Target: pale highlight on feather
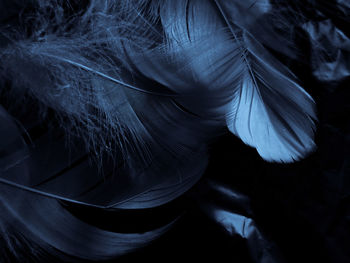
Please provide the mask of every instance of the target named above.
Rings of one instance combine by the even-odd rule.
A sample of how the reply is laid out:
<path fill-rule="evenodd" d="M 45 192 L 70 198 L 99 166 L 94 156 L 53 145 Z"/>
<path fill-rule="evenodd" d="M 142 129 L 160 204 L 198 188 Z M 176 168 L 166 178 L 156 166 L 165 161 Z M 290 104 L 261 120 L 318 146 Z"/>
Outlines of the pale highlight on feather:
<path fill-rule="evenodd" d="M 170 202 L 192 187 L 205 172 L 208 162 L 208 145 L 228 129 L 245 143 L 256 148 L 261 157 L 267 161 L 288 162 L 301 159 L 314 150 L 315 146 L 313 139 L 316 117 L 314 101 L 300 85 L 294 74 L 268 51 L 267 47 L 283 54 L 292 50 L 288 39 L 285 47 L 277 48 L 285 35 L 276 42 L 270 41 L 279 35 L 265 18 L 273 9 L 271 2 L 265 0 L 242 3 L 238 1 L 180 0 L 77 1 L 55 0 L 50 1 L 36 0 L 29 1 L 15 0 L 12 7 L 19 10 L 4 20 L 0 17 L 0 96 L 7 109 L 0 108 L 0 120 L 4 127 L 0 132 L 0 151 L 7 153 L 0 156 L 0 203 L 4 203 L 5 211 L 0 217 L 0 230 L 7 241 L 13 229 L 33 238 L 40 248 L 54 254 L 63 253 L 83 259 L 102 260 L 114 258 L 147 244 L 170 228 L 175 221 L 154 230 L 140 234 L 124 234 L 100 229 L 77 218 L 62 206 L 62 202 L 101 210 L 146 209 L 157 207 Z M 46 133 L 29 142 L 23 138 L 30 132 L 20 130 L 10 114 L 25 115 L 33 104 L 37 123 L 48 123 L 54 128 L 47 133 L 57 132 L 62 136 L 52 142 Z M 7 25 L 7 20 L 14 22 L 12 26 Z M 92 155 L 95 159 L 93 164 L 89 161 Z M 13 243 L 8 242 L 14 254 Z M 18 238 L 24 245 L 26 240 Z"/>

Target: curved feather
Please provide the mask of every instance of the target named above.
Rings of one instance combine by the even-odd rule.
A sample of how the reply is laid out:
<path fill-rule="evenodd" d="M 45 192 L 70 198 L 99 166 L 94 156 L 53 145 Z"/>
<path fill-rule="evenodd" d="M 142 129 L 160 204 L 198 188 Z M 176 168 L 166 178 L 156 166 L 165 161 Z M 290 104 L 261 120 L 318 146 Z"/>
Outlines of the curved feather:
<path fill-rule="evenodd" d="M 149 233 L 126 235 L 104 231 L 80 221 L 60 206 L 58 200 L 106 209 L 133 209 L 155 207 L 171 201 L 189 189 L 203 174 L 208 161 L 207 144 L 226 127 L 246 143 L 256 148 L 261 156 L 268 161 L 290 161 L 302 158 L 314 148 L 313 138 L 315 113 L 313 99 L 298 85 L 295 76 L 272 56 L 259 42 L 269 43 L 266 38 L 255 38 L 250 34 L 259 27 L 265 32 L 272 31 L 266 24 L 256 27 L 255 15 L 261 16 L 270 11 L 258 5 L 249 7 L 236 1 L 231 2 L 194 0 L 174 1 L 90 1 L 79 11 L 70 9 L 64 0 L 42 1 L 33 2 L 34 13 L 23 8 L 20 22 L 13 30 L 1 24 L 2 34 L 7 41 L 1 41 L 0 56 L 2 102 L 10 108 L 11 96 L 19 97 L 16 114 L 23 103 L 34 100 L 39 106 L 39 120 L 48 121 L 48 115 L 53 112 L 56 119 L 51 122 L 59 134 L 63 129 L 70 137 L 71 150 L 65 147 L 66 138 L 60 137 L 54 143 L 46 134 L 33 139 L 31 147 L 27 147 L 19 130 L 1 108 L 0 121 L 8 127 L 0 130 L 0 154 L 0 201 L 7 211 L 1 216 L 7 221 L 26 235 L 31 235 L 46 249 L 53 248 L 76 257 L 99 260 L 112 258 L 142 245 L 159 236 L 168 226 Z M 105 172 L 105 178 L 90 164 L 88 157 L 94 153 Z M 242 5 L 250 16 L 244 17 L 240 12 Z M 33 122 L 24 127 L 29 130 Z M 14 139 L 6 141 L 5 137 Z"/>
<path fill-rule="evenodd" d="M 218 16 L 210 1 L 170 1 L 163 1 L 160 7 L 159 14 L 165 37 L 164 42 L 156 48 L 150 49 L 139 56 L 132 57 L 136 67 L 140 73 L 183 96 L 175 100 L 189 111 L 204 118 L 224 121 L 224 116 L 230 101 L 233 97 L 234 90 L 231 84 L 238 80 L 240 73 L 240 46 L 236 44 Z"/>
<path fill-rule="evenodd" d="M 20 260 L 22 247 L 26 245 L 24 239 L 18 237 L 25 237 L 31 241 L 30 247 L 37 246 L 36 256 L 32 255 L 35 259 L 44 258 L 46 254 L 51 254 L 59 258 L 64 258 L 68 255 L 77 258 L 89 260 L 107 260 L 130 252 L 146 245 L 163 234 L 174 224 L 175 220 L 157 229 L 142 233 L 121 233 L 100 229 L 84 222 L 68 212 L 58 201 L 71 202 L 82 205 L 103 208 L 120 208 L 124 209 L 147 208 L 161 205 L 175 198 L 189 188 L 193 183 L 192 177 L 187 178 L 175 185 L 168 181 L 160 185 L 159 180 L 153 181 L 146 180 L 150 178 L 140 177 L 146 184 L 135 186 L 135 180 L 129 186 L 125 180 L 111 187 L 108 180 L 101 184 L 104 191 L 101 195 L 103 201 L 114 193 L 110 206 L 95 205 L 101 200 L 94 198 L 93 200 L 75 196 L 99 178 L 97 171 L 76 166 L 51 179 L 47 177 L 47 171 L 43 170 L 32 173 L 36 153 L 28 147 L 22 138 L 20 130 L 4 109 L 0 106 L 0 154 L 0 202 L 2 209 L 0 217 L 0 234 L 6 241 L 11 254 Z M 60 161 L 59 148 L 55 147 L 56 155 L 54 166 L 61 165 Z M 194 180 L 198 180 L 203 171 L 199 171 Z M 38 152 L 45 153 L 41 146 Z M 31 186 L 38 181 L 39 185 Z M 128 191 L 129 200 L 125 195 Z M 118 187 L 124 191 L 124 196 Z M 110 193 L 106 192 L 108 186 Z M 176 182 L 175 178 L 169 178 Z M 40 181 L 46 179 L 45 183 Z M 120 201 L 115 205 L 116 200 Z"/>
<path fill-rule="evenodd" d="M 13 167 L 2 166 L 0 199 L 6 206 L 5 218 L 15 217 L 18 222 L 11 225 L 27 236 L 32 236 L 46 249 L 52 247 L 73 256 L 98 260 L 114 257 L 147 243 L 165 231 L 169 227 L 138 235 L 119 235 L 88 226 L 61 209 L 57 199 L 107 209 L 133 209 L 154 207 L 169 202 L 189 189 L 202 175 L 207 164 L 206 144 L 213 131 L 213 122 L 198 117 L 186 111 L 175 100 L 176 96 L 166 88 L 139 76 L 133 69 L 125 50 L 133 50 L 137 52 L 154 44 L 158 35 L 153 38 L 154 28 L 148 25 L 138 28 L 142 7 L 115 1 L 92 1 L 83 13 L 71 17 L 64 12 L 60 1 L 37 1 L 37 21 L 33 21 L 30 35 L 26 36 L 23 31 L 15 32 L 3 31 L 11 41 L 0 48 L 1 64 L 1 81 L 2 103 L 9 104 L 13 102 L 12 97 L 17 97 L 14 113 L 24 104 L 32 101 L 40 105 L 39 120 L 48 121 L 47 115 L 53 111 L 56 118 L 51 124 L 58 133 L 63 129 L 70 137 L 70 145 L 77 145 L 66 148 L 64 136 L 53 142 L 47 134 L 34 139 L 29 150 L 28 160 L 16 159 Z M 99 166 L 103 166 L 105 177 L 89 163 L 89 154 L 97 154 Z M 103 155 L 106 151 L 113 164 L 106 164 Z M 3 127 L 8 127 L 8 121 L 2 120 Z M 21 205 L 24 198 L 27 202 L 27 208 Z M 25 170 L 17 170 L 23 165 L 28 165 Z M 28 121 L 26 128 L 36 125 Z M 4 148 L 14 150 L 10 145 Z M 19 198 L 11 199 L 15 194 Z"/>
<path fill-rule="evenodd" d="M 227 125 L 231 132 L 237 135 L 247 144 L 256 148 L 259 153 L 265 160 L 272 161 L 290 162 L 301 159 L 314 150 L 315 146 L 314 140 L 315 122 L 316 118 L 314 102 L 310 95 L 296 83 L 296 79 L 290 71 L 276 59 L 256 40 L 248 32 L 243 32 L 244 36 L 242 43 L 244 50 L 243 60 L 245 65 L 245 69 L 241 81 L 241 86 L 232 102 L 232 109 L 227 118 Z M 229 28 L 233 26 L 229 21 L 224 13 L 220 4 L 216 2 Z M 232 29 L 232 34 L 237 38 Z"/>
<path fill-rule="evenodd" d="M 1 185 L 1 193 L 0 202 L 3 208 L 0 218 L 22 235 L 26 236 L 32 240 L 37 246 L 47 253 L 51 251 L 58 258 L 64 255 L 69 255 L 80 259 L 100 261 L 114 258 L 130 252 L 136 249 L 147 245 L 153 240 L 160 236 L 172 226 L 176 220 L 158 229 L 142 233 L 118 233 L 101 229 L 97 227 L 90 225 L 77 218 L 71 214 L 59 204 L 56 200 L 42 197 L 24 192 Z M 15 256 L 22 245 L 17 244 L 12 252 Z"/>
<path fill-rule="evenodd" d="M 315 145 L 313 141 L 316 117 L 314 103 L 312 99 L 297 82 L 296 77 L 281 63 L 270 54 L 245 28 L 249 25 L 255 23 L 251 14 L 246 17 L 234 15 L 242 9 L 249 7 L 245 4 L 240 4 L 235 1 L 223 4 L 219 1 L 194 1 L 164 1 L 160 13 L 160 17 L 166 38 L 164 47 L 153 49 L 141 57 L 135 59 L 137 68 L 142 74 L 179 93 L 188 94 L 188 98 L 182 98 L 176 99 L 187 109 L 206 118 L 214 118 L 218 119 L 226 117 L 226 122 L 229 129 L 246 143 L 256 148 L 261 156 L 266 160 L 288 162 L 304 157 L 314 149 Z M 264 12 L 264 5 L 255 5 L 249 12 L 255 13 Z"/>
<path fill-rule="evenodd" d="M 312 99 L 296 82 L 269 65 L 266 64 L 266 60 L 261 60 L 259 57 L 249 56 L 250 69 L 245 72 L 237 97 L 232 102 L 232 113 L 227 116 L 227 124 L 230 131 L 237 135 L 246 143 L 256 148 L 259 153 L 265 160 L 274 161 L 290 162 L 303 158 L 315 148 L 314 137 L 315 124 L 313 119 L 316 119 L 315 112 Z M 284 68 L 281 64 L 279 70 Z"/>

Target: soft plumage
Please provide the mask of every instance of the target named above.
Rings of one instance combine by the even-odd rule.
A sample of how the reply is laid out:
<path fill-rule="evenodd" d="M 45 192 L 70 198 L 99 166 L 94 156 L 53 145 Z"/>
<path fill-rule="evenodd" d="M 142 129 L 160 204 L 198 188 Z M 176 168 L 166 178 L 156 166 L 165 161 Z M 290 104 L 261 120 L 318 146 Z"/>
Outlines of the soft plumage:
<path fill-rule="evenodd" d="M 77 143 L 77 150 L 68 143 L 68 149 L 73 148 L 73 162 L 79 163 L 87 153 L 94 156 L 94 162 L 106 173 L 104 177 L 85 163 L 81 171 L 74 172 L 36 168 L 44 158 L 45 144 L 36 152 L 25 144 L 21 145 L 24 152 L 29 152 L 25 159 L 14 159 L 15 163 L 30 165 L 23 172 L 27 178 L 9 177 L 5 166 L 1 166 L 1 200 L 6 206 L 7 212 L 18 221 L 18 228 L 26 234 L 28 230 L 42 246 L 48 246 L 77 257 L 99 260 L 116 256 L 148 242 L 162 232 L 163 228 L 142 236 L 126 236 L 137 245 L 129 243 L 120 246 L 119 240 L 125 236 L 102 231 L 86 225 L 65 212 L 57 200 L 106 209 L 140 209 L 158 206 L 173 200 L 191 187 L 203 174 L 208 161 L 207 145 L 215 138 L 228 130 L 242 139 L 244 143 L 256 148 L 261 157 L 268 161 L 289 162 L 303 158 L 315 148 L 313 138 L 316 116 L 313 100 L 300 85 L 296 77 L 266 47 L 282 53 L 290 52 L 289 41 L 285 48 L 277 48 L 284 37 L 271 41 L 278 34 L 271 26 L 260 22 L 272 7 L 266 0 L 246 5 L 236 1 L 169 0 L 139 1 L 86 1 L 82 3 L 61 0 L 45 1 L 34 0 L 26 3 L 21 1 L 3 2 L 11 11 L 1 19 L 0 72 L 2 99 L 10 113 L 19 114 L 19 108 L 33 102 L 38 108 L 37 114 L 40 121 L 52 121 L 58 130 L 63 129 L 68 139 L 60 138 L 56 146 L 56 163 L 64 166 L 70 163 L 64 142 Z M 16 141 L 24 136 L 7 116 L 4 122 L 17 134 Z M 18 200 L 10 197 L 16 192 L 19 198 L 27 198 L 30 209 L 21 207 Z M 93 248 L 83 244 L 87 239 L 94 243 Z M 52 232 L 51 224 L 59 224 L 60 228 Z M 70 228 L 73 223 L 79 228 L 76 233 Z M 11 105 L 15 96 L 17 105 Z M 83 231 L 88 237 L 79 236 Z"/>

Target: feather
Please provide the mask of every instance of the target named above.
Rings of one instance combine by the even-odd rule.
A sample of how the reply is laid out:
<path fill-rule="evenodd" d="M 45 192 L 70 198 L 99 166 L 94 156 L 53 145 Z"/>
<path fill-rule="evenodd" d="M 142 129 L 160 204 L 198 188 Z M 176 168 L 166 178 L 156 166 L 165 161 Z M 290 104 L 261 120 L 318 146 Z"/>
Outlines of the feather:
<path fill-rule="evenodd" d="M 246 143 L 255 147 L 261 156 L 268 161 L 279 161 L 290 162 L 300 159 L 314 149 L 315 145 L 313 139 L 315 127 L 313 119 L 316 119 L 314 106 L 314 102 L 311 97 L 296 83 L 295 78 L 284 66 L 275 59 L 247 32 L 243 32 L 244 36 L 243 44 L 248 53 L 243 56 L 246 67 L 239 92 L 232 104 L 233 112 L 233 116 L 228 115 L 227 123 L 230 130 L 241 138 Z M 218 8 L 223 15 L 224 19 L 230 28 L 232 27 L 229 21 L 224 13 L 220 4 L 216 2 Z M 232 29 L 232 34 L 237 38 Z"/>
<path fill-rule="evenodd" d="M 189 189 L 202 175 L 207 164 L 206 144 L 212 124 L 187 112 L 174 101 L 175 95 L 163 87 L 158 88 L 153 83 L 139 77 L 134 73 L 125 53 L 125 49 L 138 51 L 140 47 L 148 47 L 155 42 L 147 33 L 134 34 L 136 30 L 142 31 L 129 13 L 142 15 L 134 6 L 112 1 L 92 2 L 81 15 L 70 17 L 66 14 L 60 1 L 37 1 L 36 17 L 40 21 L 32 21 L 30 36 L 25 36 L 24 32 L 3 31 L 9 41 L 0 51 L 1 61 L 1 80 L 10 79 L 9 96 L 3 82 L 2 90 L 4 98 L 19 97 L 18 107 L 32 99 L 40 105 L 39 117 L 44 121 L 52 110 L 60 124 L 55 130 L 64 129 L 71 143 L 78 142 L 77 147 L 66 149 L 63 137 L 50 144 L 50 137 L 33 139 L 33 145 L 17 147 L 9 145 L 3 148 L 28 150 L 29 156 L 25 159 L 15 159 L 14 165 L 8 165 L 4 159 L 1 174 L 1 200 L 20 223 L 14 227 L 23 234 L 36 237 L 44 250 L 52 247 L 72 256 L 93 259 L 104 259 L 120 255 L 146 243 L 158 236 L 173 224 L 143 235 L 121 235 L 105 232 L 83 224 L 59 206 L 57 200 L 106 209 L 133 209 L 154 207 L 169 202 Z M 84 156 L 90 152 L 98 157 L 98 165 L 103 166 L 105 177 L 98 173 Z M 109 167 L 101 159 L 106 151 L 114 163 Z M 11 117 L 1 120 L 2 127 L 13 128 Z M 21 208 L 19 198 L 25 198 L 32 209 Z M 88 235 L 89 242 L 80 238 L 79 229 Z M 3 134 L 12 133 L 23 141 L 21 133 L 5 130 Z M 21 193 L 18 198 L 10 201 L 13 191 Z M 69 226 L 76 226 L 77 235 L 72 235 Z M 60 225 L 59 229 L 53 231 L 53 225 Z M 24 171 L 17 168 L 28 165 Z M 68 157 L 69 150 L 73 158 Z M 147 30 L 154 30 L 147 25 Z M 131 243 L 124 243 L 129 238 Z"/>
<path fill-rule="evenodd" d="M 174 224 L 175 220 L 164 226 L 154 230 L 142 233 L 118 233 L 111 231 L 104 230 L 88 224 L 69 213 L 60 203 L 53 199 L 45 198 L 25 192 L 18 191 L 1 185 L 1 200 L 2 208 L 1 218 L 2 222 L 10 225 L 24 236 L 30 238 L 32 242 L 38 246 L 41 250 L 53 253 L 58 258 L 66 254 L 82 259 L 95 261 L 111 259 L 130 252 L 149 244 L 153 240 L 160 236 Z M 18 243 L 11 253 L 17 255 L 19 247 Z M 11 235 L 10 231 L 7 235 Z"/>
<path fill-rule="evenodd" d="M 300 159 L 313 150 L 315 146 L 313 139 L 315 127 L 314 120 L 316 119 L 313 99 L 298 85 L 293 77 L 284 66 L 280 64 L 266 53 L 258 49 L 260 47 L 252 38 L 246 41 L 252 41 L 250 48 L 251 52 L 249 55 L 249 65 L 242 81 L 240 93 L 236 99 L 232 102 L 233 116 L 228 116 L 227 120 L 229 129 L 240 137 L 244 142 L 257 148 L 260 155 L 265 159 L 269 161 L 279 161 L 290 162 Z M 261 51 L 257 54 L 264 56 L 264 60 L 251 51 Z"/>
<path fill-rule="evenodd" d="M 315 112 L 313 99 L 297 83 L 297 78 L 260 43 L 276 49 L 268 37 L 254 37 L 258 29 L 272 37 L 276 32 L 267 25 L 257 23 L 272 8 L 263 1 L 248 6 L 235 2 L 191 0 L 175 1 L 168 0 L 90 1 L 78 4 L 73 1 L 54 0 L 50 1 L 37 0 L 22 8 L 20 18 L 12 28 L 1 22 L 0 69 L 1 103 L 7 105 L 6 109 L 0 108 L 0 150 L 5 153 L 0 156 L 0 200 L 4 205 L 7 214 L 2 217 L 16 219 L 12 225 L 27 236 L 32 235 L 43 249 L 53 249 L 79 258 L 99 260 L 115 257 L 145 244 L 167 230 L 172 224 L 141 235 L 123 235 L 102 230 L 80 221 L 61 206 L 60 201 L 102 209 L 146 209 L 168 203 L 186 191 L 197 182 L 204 172 L 208 163 L 207 144 L 228 129 L 249 145 L 255 147 L 264 160 L 289 162 L 306 156 L 314 147 L 313 139 Z M 53 142 L 49 135 L 42 135 L 26 143 L 23 133 L 37 124 L 28 121 L 23 132 L 8 114 L 18 115 L 18 109 L 34 101 L 37 106 L 39 122 L 50 122 L 54 129 L 48 132 L 60 134 Z M 88 159 L 95 155 L 95 167 Z M 288 53 L 287 46 L 277 51 Z M 242 7 L 249 16 L 241 16 Z M 12 105 L 16 96 L 17 105 Z M 24 199 L 29 207 L 23 206 Z"/>
<path fill-rule="evenodd" d="M 179 168 L 179 163 L 191 162 L 195 175 L 199 174 L 196 167 L 204 168 L 206 161 L 205 143 L 209 136 L 212 124 L 208 121 L 197 118 L 186 112 L 174 102 L 175 94 L 163 87 L 153 90 L 154 84 L 139 78 L 132 70 L 125 49 L 132 49 L 136 52 L 142 47 L 148 47 L 155 42 L 153 35 L 155 29 L 148 25 L 138 28 L 134 26 L 140 23 L 137 18 L 142 19 L 142 1 L 137 5 L 111 1 L 91 2 L 84 13 L 77 17 L 66 18 L 61 6 L 61 1 L 45 2 L 38 1 L 38 14 L 41 14 L 39 21 L 34 21 L 34 32 L 26 39 L 17 39 L 9 33 L 14 43 L 3 49 L 1 53 L 3 72 L 3 76 L 12 80 L 12 90 L 23 97 L 30 96 L 42 104 L 44 111 L 52 108 L 68 134 L 82 138 L 87 146 L 87 151 L 96 152 L 97 158 L 107 151 L 115 158 L 126 163 L 117 173 L 126 173 L 131 178 L 149 175 L 147 180 L 143 179 L 141 184 L 147 189 L 144 181 L 161 183 L 163 179 L 155 179 L 151 176 L 167 178 L 165 171 L 179 175 L 180 180 L 188 176 L 188 171 L 183 176 Z M 49 182 L 53 174 L 43 172 L 44 176 L 35 180 Z M 62 28 L 56 28 L 55 25 L 61 25 L 63 20 L 68 23 Z M 55 15 L 42 14 L 46 8 Z M 57 192 L 62 192 L 62 188 L 54 184 Z M 169 166 L 169 160 L 175 164 Z M 141 32 L 137 36 L 135 30 Z M 45 111 L 39 114 L 45 116 Z"/>
<path fill-rule="evenodd" d="M 30 150 L 22 138 L 21 133 L 18 127 L 4 109 L 0 107 L 0 122 L 2 123 L 0 131 L 0 155 L 0 201 L 2 209 L 0 220 L 0 232 L 3 238 L 8 240 L 6 245 L 14 256 L 20 259 L 20 251 L 27 241 L 17 238 L 18 233 L 23 236 L 29 238 L 30 242 L 38 247 L 36 259 L 41 257 L 45 258 L 45 253 L 50 253 L 58 257 L 64 258 L 64 253 L 81 259 L 96 260 L 104 260 L 114 258 L 146 245 L 164 233 L 175 223 L 176 219 L 161 227 L 144 233 L 119 233 L 100 229 L 84 222 L 68 212 L 58 201 L 64 201 L 91 207 L 121 209 L 149 208 L 168 202 L 182 193 L 193 184 L 191 176 L 179 183 L 172 177 L 173 182 L 158 183 L 154 188 L 152 181 L 143 181 L 146 185 L 132 181 L 133 185 L 129 189 L 126 179 L 118 184 L 112 184 L 112 189 L 106 189 L 110 185 L 107 178 L 106 184 L 102 184 L 104 193 L 99 190 L 100 200 L 95 197 L 91 203 L 86 203 L 84 198 L 69 198 L 76 195 L 91 183 L 96 183 L 98 174 L 95 170 L 89 174 L 89 170 L 81 167 L 65 172 L 61 172 L 61 176 L 42 182 L 36 186 L 30 186 L 45 177 L 47 170 L 32 172 L 33 160 L 37 154 Z M 95 205 L 102 200 L 108 199 L 111 195 L 106 190 L 110 193 L 117 193 L 109 206 Z M 60 154 L 56 151 L 55 165 L 59 164 Z M 200 170 L 195 178 L 196 181 L 204 171 Z M 40 153 L 46 153 L 38 144 Z M 16 240 L 16 244 L 12 244 L 12 239 Z M 59 146 L 54 148 L 60 150 Z M 139 190 L 142 194 L 137 194 Z"/>
<path fill-rule="evenodd" d="M 285 56 L 295 59 L 298 53 L 293 41 L 293 36 L 295 33 L 295 27 L 299 19 L 295 18 L 294 21 L 290 21 L 292 17 L 300 16 L 300 13 L 290 11 L 290 6 L 283 3 L 274 2 L 267 0 L 251 0 L 242 2 L 238 0 L 227 1 L 217 0 L 216 5 L 220 6 L 220 11 L 226 18 L 228 22 L 253 35 L 261 44 L 282 54 Z M 288 12 L 289 16 L 284 14 L 284 13 Z"/>
<path fill-rule="evenodd" d="M 292 73 L 265 50 L 263 46 L 246 32 L 244 32 L 244 41 L 248 54 L 243 56 L 246 66 L 238 96 L 233 102 L 232 106 L 234 114 L 227 119 L 229 129 L 236 134 L 246 143 L 255 147 L 261 156 L 268 161 L 278 161 L 291 162 L 299 159 L 303 157 L 314 149 L 315 145 L 313 140 L 315 127 L 314 120 L 316 119 L 314 103 L 310 95 L 305 92 L 296 82 L 295 78 Z M 230 27 L 230 23 L 224 14 L 221 7 L 217 2 L 218 7 L 226 22 Z"/>
<path fill-rule="evenodd" d="M 237 135 L 247 144 L 256 148 L 261 156 L 267 161 L 291 162 L 304 157 L 314 149 L 315 145 L 313 141 L 316 115 L 313 100 L 297 82 L 296 77 L 281 63 L 276 59 L 245 29 L 232 22 L 237 20 L 231 18 L 235 13 L 229 12 L 231 8 L 236 8 L 236 13 L 240 10 L 235 3 L 222 5 L 219 1 L 214 3 L 195 1 L 165 1 L 160 11 L 160 15 L 167 39 L 166 45 L 160 50 L 153 50 L 140 61 L 136 59 L 138 70 L 148 77 L 177 92 L 187 92 L 192 96 L 177 100 L 190 111 L 208 118 L 219 118 L 226 115 L 226 123 L 231 132 Z M 193 94 L 200 98 L 199 102 L 193 102 Z M 160 70 L 168 67 L 167 73 Z M 238 20 L 244 24 L 248 22 Z M 230 13 L 230 18 L 225 14 Z"/>

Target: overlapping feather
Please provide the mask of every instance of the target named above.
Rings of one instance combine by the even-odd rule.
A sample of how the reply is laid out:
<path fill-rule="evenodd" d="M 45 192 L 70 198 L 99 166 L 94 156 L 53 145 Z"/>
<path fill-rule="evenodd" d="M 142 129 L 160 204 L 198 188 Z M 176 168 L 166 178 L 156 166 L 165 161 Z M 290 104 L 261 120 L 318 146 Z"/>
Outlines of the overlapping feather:
<path fill-rule="evenodd" d="M 9 213 L 19 221 L 23 232 L 29 231 L 45 244 L 77 257 L 95 259 L 105 259 L 128 251 L 135 246 L 128 244 L 118 249 L 120 236 L 98 230 L 79 222 L 60 207 L 56 199 L 102 208 L 149 208 L 169 202 L 191 187 L 202 175 L 207 164 L 207 144 L 227 127 L 245 143 L 256 148 L 265 160 L 288 162 L 302 158 L 314 149 L 313 137 L 315 113 L 313 100 L 297 83 L 296 77 L 266 50 L 260 42 L 272 48 L 276 47 L 268 38 L 254 35 L 261 29 L 263 34 L 277 35 L 268 25 L 259 24 L 260 17 L 269 12 L 269 4 L 264 0 L 248 6 L 238 2 L 189 0 L 177 1 L 91 1 L 83 3 L 55 0 L 51 1 L 37 1 L 23 6 L 19 23 L 12 28 L 3 24 L 0 54 L 1 79 L 4 96 L 8 98 L 8 93 L 23 98 L 18 102 L 25 103 L 28 96 L 41 106 L 40 116 L 46 116 L 48 111 L 53 111 L 62 128 L 77 141 L 84 143 L 75 154 L 77 159 L 89 152 L 98 157 L 100 165 L 104 166 L 103 155 L 106 151 L 115 162 L 107 177 L 103 178 L 87 165 L 73 172 L 59 173 L 58 169 L 26 170 L 26 179 L 8 177 L 7 170 L 1 171 L 3 193 L 0 198 Z M 59 168 L 70 162 L 64 156 L 66 152 L 63 142 L 56 155 Z M 27 198 L 33 209 L 25 209 L 10 195 L 17 190 L 21 198 Z M 29 160 L 38 167 L 44 151 L 30 154 L 27 160 L 18 160 L 23 164 Z M 157 236 L 159 230 L 141 237 L 140 245 Z M 85 232 L 91 243 L 83 245 L 81 237 L 68 234 L 72 232 L 77 234 Z M 60 230 L 52 231 L 52 224 L 61 224 Z M 287 46 L 276 51 L 288 54 Z M 75 224 L 79 229 L 75 232 L 68 224 Z"/>
<path fill-rule="evenodd" d="M 315 126 L 314 121 L 316 117 L 313 99 L 301 88 L 293 74 L 267 51 L 248 31 L 234 23 L 234 12 L 227 16 L 220 1 L 215 3 L 199 1 L 165 1 L 160 12 L 161 20 L 164 26 L 168 44 L 163 49 L 150 52 L 142 62 L 138 61 L 138 69 L 145 75 L 178 92 L 190 94 L 196 93 L 201 102 L 193 103 L 193 98 L 180 98 L 179 102 L 192 112 L 219 119 L 225 115 L 228 128 L 246 143 L 256 148 L 261 156 L 268 161 L 276 161 L 289 162 L 300 159 L 314 149 L 313 137 Z M 240 9 L 236 7 L 237 3 L 235 1 L 228 7 Z M 162 68 L 170 68 L 168 72 L 163 73 Z"/>

